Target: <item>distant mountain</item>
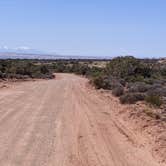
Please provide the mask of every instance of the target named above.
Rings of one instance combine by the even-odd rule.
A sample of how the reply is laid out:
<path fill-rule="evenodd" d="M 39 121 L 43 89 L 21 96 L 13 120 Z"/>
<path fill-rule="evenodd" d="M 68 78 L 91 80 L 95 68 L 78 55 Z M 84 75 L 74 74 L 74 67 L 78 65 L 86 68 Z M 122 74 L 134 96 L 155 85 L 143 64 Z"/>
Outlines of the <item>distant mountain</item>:
<path fill-rule="evenodd" d="M 29 48 L 24 46 L 22 47 L 12 48 L 8 48 L 7 46 L 4 46 L 0 47 L 0 53 L 17 53 L 21 54 L 19 53 L 26 54 L 44 54 L 45 52 L 34 49 Z"/>
<path fill-rule="evenodd" d="M 0 59 L 112 59 L 109 57 L 103 57 L 87 56 L 80 56 L 64 55 L 55 55 L 57 54 L 53 55 L 49 54 L 31 53 L 25 53 L 25 52 L 23 53 L 19 52 L 21 53 L 15 52 L 0 52 Z"/>
<path fill-rule="evenodd" d="M 20 53 L 16 52 L 18 53 L 12 52 L 0 52 L 0 59 L 56 59 L 55 55 L 38 54 L 30 53 L 24 53 L 18 52 Z"/>
<path fill-rule="evenodd" d="M 53 54 L 49 54 L 45 52 L 34 49 L 31 49 L 27 47 L 23 46 L 24 47 L 13 48 L 9 48 L 6 46 L 2 46 L 4 47 L 0 47 L 0 59 L 112 59 L 109 57 L 105 57 L 85 56 L 62 55 L 58 55 L 54 53 Z"/>

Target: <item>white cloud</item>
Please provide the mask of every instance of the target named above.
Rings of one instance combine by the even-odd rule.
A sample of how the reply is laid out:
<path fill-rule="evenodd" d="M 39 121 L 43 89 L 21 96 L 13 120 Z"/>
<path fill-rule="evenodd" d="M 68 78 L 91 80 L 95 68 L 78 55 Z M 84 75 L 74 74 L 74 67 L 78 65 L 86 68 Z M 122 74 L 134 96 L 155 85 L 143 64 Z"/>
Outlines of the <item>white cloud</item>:
<path fill-rule="evenodd" d="M 25 52 L 32 51 L 32 49 L 26 46 L 21 46 L 13 48 L 7 47 L 9 46 L 3 45 L 5 46 L 0 46 L 0 51 L 11 52 Z"/>
<path fill-rule="evenodd" d="M 0 48 L 8 50 L 9 48 L 7 46 L 3 46 Z"/>
<path fill-rule="evenodd" d="M 4 45 L 5 46 L 0 46 L 0 49 L 9 50 L 30 50 L 30 48 L 26 46 L 21 46 L 14 48 L 9 48 L 8 46 Z"/>
<path fill-rule="evenodd" d="M 21 47 L 17 47 L 16 50 L 29 50 L 30 48 L 26 46 L 19 46 Z"/>

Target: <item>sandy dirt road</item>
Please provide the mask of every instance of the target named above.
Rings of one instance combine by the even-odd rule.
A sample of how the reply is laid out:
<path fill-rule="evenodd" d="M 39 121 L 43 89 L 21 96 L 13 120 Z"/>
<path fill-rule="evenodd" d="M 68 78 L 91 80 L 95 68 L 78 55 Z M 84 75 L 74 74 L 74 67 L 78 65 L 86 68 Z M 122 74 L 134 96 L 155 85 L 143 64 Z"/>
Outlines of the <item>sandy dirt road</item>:
<path fill-rule="evenodd" d="M 136 146 L 131 143 L 121 131 L 124 130 L 115 125 L 115 119 L 113 119 L 112 108 L 93 90 L 88 90 L 86 79 L 74 75 L 66 74 L 57 74 L 57 78 L 54 80 L 39 81 L 19 83 L 20 84 L 0 91 L 0 166 L 157 166 L 159 165 L 151 155 L 147 149 Z"/>

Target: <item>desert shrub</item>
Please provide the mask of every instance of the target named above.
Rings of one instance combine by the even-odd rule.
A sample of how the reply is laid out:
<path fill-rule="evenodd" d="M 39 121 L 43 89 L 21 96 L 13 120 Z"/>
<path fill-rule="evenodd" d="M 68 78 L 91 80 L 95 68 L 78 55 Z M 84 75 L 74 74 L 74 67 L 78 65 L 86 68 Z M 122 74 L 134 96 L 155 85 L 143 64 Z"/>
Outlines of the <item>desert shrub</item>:
<path fill-rule="evenodd" d="M 166 97 L 166 87 L 164 87 L 160 85 L 158 86 L 153 86 L 147 91 L 147 95 L 149 96 L 153 96 L 157 95 L 158 96 L 162 96 Z"/>
<path fill-rule="evenodd" d="M 137 82 L 135 83 L 131 83 L 129 87 L 129 92 L 144 92 L 148 91 L 148 90 L 150 87 L 150 85 L 145 84 L 147 83 L 141 82 Z"/>
<path fill-rule="evenodd" d="M 117 87 L 121 87 L 122 86 L 118 79 L 117 79 L 113 77 L 109 77 L 111 76 L 107 77 L 106 76 L 105 83 L 106 81 L 106 85 L 105 89 L 109 88 L 111 90 Z"/>
<path fill-rule="evenodd" d="M 0 70 L 0 78 L 3 78 L 3 74 Z"/>
<path fill-rule="evenodd" d="M 86 62 L 82 64 L 77 61 L 71 62 L 73 61 L 69 62 L 65 62 L 62 61 L 54 63 L 53 69 L 55 73 L 56 72 L 71 73 L 73 73 L 81 75 L 87 75 L 89 74 L 91 70 L 87 63 Z"/>
<path fill-rule="evenodd" d="M 93 77 L 91 81 L 97 89 L 103 88 L 103 90 L 106 86 L 104 80 L 105 79 L 101 76 L 95 76 L 97 77 Z"/>
<path fill-rule="evenodd" d="M 166 66 L 165 68 L 161 70 L 161 75 L 165 77 L 166 77 Z"/>
<path fill-rule="evenodd" d="M 124 94 L 124 88 L 121 86 L 119 86 L 115 88 L 112 90 L 112 93 L 113 95 L 118 97 Z"/>
<path fill-rule="evenodd" d="M 119 83 L 123 86 L 126 86 L 126 81 L 123 79 L 119 79 Z"/>
<path fill-rule="evenodd" d="M 156 84 L 156 79 L 151 77 L 149 78 L 147 78 L 142 81 L 146 84 L 152 85 Z"/>
<path fill-rule="evenodd" d="M 18 79 L 35 78 L 45 78 L 43 77 L 49 78 L 53 77 L 48 65 L 44 65 L 41 63 L 36 64 L 33 60 L 0 60 L 0 75 L 1 79 L 5 78 L 12 79 Z"/>
<path fill-rule="evenodd" d="M 150 68 L 148 64 L 145 64 L 139 60 L 131 56 L 126 56 L 128 57 L 119 57 L 115 58 L 108 63 L 106 67 L 106 69 L 107 73 L 112 75 L 113 76 L 121 78 L 123 78 L 127 81 L 134 81 L 132 82 L 139 81 L 143 81 L 144 78 L 149 77 L 150 77 L 152 73 L 152 69 Z"/>
<path fill-rule="evenodd" d="M 162 78 L 164 79 L 161 78 L 160 79 L 156 79 L 154 80 L 154 84 L 163 85 L 166 83 L 166 79 Z"/>
<path fill-rule="evenodd" d="M 54 73 L 55 72 L 66 72 L 66 64 L 61 61 L 59 61 L 53 64 Z"/>
<path fill-rule="evenodd" d="M 76 72 L 77 74 L 86 75 L 87 75 L 90 69 L 88 66 L 89 65 L 79 65 L 78 70 Z"/>
<path fill-rule="evenodd" d="M 134 104 L 135 102 L 144 100 L 145 96 L 144 94 L 140 93 L 127 93 L 123 95 L 120 97 L 120 102 L 123 104 Z"/>
<path fill-rule="evenodd" d="M 138 75 L 134 74 L 132 75 L 126 76 L 125 79 L 127 82 L 134 82 L 132 83 L 137 82 L 144 82 L 145 78 L 141 75 Z"/>
<path fill-rule="evenodd" d="M 162 100 L 160 96 L 156 95 L 147 95 L 145 98 L 145 100 L 146 102 L 152 104 L 150 105 L 158 106 L 158 107 L 162 105 Z"/>
<path fill-rule="evenodd" d="M 104 89 L 111 90 L 117 87 L 118 87 L 122 86 L 119 81 L 118 79 L 108 76 L 104 76 L 100 75 L 96 77 L 94 77 L 92 81 L 96 88 L 98 89 L 102 88 Z"/>
<path fill-rule="evenodd" d="M 87 76 L 92 78 L 95 77 L 104 76 L 104 70 L 102 68 L 96 67 L 92 66 L 94 67 L 89 68 L 89 69 L 86 74 Z"/>
<path fill-rule="evenodd" d="M 40 70 L 42 74 L 46 74 L 49 73 L 49 69 L 44 65 L 42 66 L 41 66 Z"/>
<path fill-rule="evenodd" d="M 13 74 L 13 78 L 18 79 L 28 79 L 30 77 L 26 75 L 15 74 L 14 76 Z"/>

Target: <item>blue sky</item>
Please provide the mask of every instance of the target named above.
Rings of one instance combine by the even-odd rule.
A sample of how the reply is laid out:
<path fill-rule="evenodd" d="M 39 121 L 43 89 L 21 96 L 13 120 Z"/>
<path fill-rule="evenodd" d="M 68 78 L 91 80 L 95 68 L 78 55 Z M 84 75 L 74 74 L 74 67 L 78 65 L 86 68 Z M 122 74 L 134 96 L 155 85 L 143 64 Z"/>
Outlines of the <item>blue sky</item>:
<path fill-rule="evenodd" d="M 166 0 L 0 0 L 0 46 L 6 46 L 10 48 L 23 47 L 28 47 L 49 52 L 55 52 L 59 54 L 94 56 L 110 56 L 125 55 L 127 54 L 142 57 L 166 57 Z"/>

